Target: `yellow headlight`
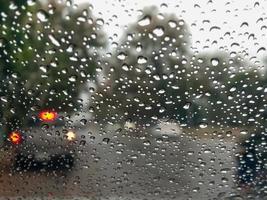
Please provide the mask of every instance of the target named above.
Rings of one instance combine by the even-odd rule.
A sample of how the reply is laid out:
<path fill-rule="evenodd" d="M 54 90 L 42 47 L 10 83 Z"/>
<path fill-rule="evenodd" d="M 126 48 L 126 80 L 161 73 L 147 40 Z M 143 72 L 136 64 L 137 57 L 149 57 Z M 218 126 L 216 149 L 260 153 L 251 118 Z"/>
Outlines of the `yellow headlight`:
<path fill-rule="evenodd" d="M 76 138 L 76 134 L 72 131 L 68 131 L 66 135 L 68 140 L 72 141 L 73 140 Z"/>

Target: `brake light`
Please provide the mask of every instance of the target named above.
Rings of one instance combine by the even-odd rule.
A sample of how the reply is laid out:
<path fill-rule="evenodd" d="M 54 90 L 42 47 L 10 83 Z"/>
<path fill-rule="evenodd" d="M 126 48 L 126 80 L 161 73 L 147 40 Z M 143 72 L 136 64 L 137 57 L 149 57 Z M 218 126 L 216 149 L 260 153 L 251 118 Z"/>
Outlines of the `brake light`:
<path fill-rule="evenodd" d="M 10 133 L 9 136 L 9 140 L 14 144 L 20 144 L 22 140 L 22 137 L 20 133 L 16 131 L 14 131 Z"/>
<path fill-rule="evenodd" d="M 41 120 L 45 122 L 54 122 L 52 121 L 56 120 L 57 116 L 57 112 L 49 110 L 44 110 L 46 111 L 41 111 L 39 114 L 39 116 L 40 120 Z"/>

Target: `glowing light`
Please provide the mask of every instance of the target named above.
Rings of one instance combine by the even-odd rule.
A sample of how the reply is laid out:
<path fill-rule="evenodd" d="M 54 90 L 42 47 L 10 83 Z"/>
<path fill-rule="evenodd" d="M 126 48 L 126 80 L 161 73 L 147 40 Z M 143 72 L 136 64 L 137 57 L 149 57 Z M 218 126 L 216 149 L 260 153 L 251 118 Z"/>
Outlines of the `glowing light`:
<path fill-rule="evenodd" d="M 22 138 L 20 133 L 16 131 L 14 131 L 10 133 L 9 136 L 9 140 L 14 144 L 19 144 L 21 142 Z"/>
<path fill-rule="evenodd" d="M 45 111 L 41 111 L 39 114 L 39 118 L 43 121 L 47 122 L 51 122 L 55 120 L 57 117 L 57 113 L 55 111 L 51 111 L 47 110 Z"/>
<path fill-rule="evenodd" d="M 68 131 L 66 135 L 68 140 L 72 141 L 73 140 L 76 138 L 76 134 L 72 131 Z"/>

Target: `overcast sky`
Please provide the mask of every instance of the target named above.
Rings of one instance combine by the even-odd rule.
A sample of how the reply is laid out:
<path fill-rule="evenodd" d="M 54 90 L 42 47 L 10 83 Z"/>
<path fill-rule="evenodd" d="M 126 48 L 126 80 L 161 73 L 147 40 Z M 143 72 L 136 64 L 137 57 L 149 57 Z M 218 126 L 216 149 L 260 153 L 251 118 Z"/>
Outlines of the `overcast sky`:
<path fill-rule="evenodd" d="M 126 25 L 135 21 L 140 14 L 139 10 L 146 6 L 153 5 L 157 6 L 162 12 L 175 13 L 178 18 L 184 19 L 188 26 L 192 35 L 192 47 L 200 51 L 218 49 L 222 47 L 230 52 L 235 51 L 242 54 L 248 54 L 248 58 L 252 58 L 252 61 L 260 60 L 262 56 L 267 55 L 265 50 L 267 42 L 266 34 L 267 30 L 267 17 L 265 12 L 267 9 L 267 4 L 266 0 L 256 1 L 252 0 L 201 0 L 197 1 L 193 0 L 90 0 L 76 0 L 77 5 L 81 2 L 88 2 L 93 5 L 93 13 L 95 16 L 103 18 L 105 22 L 104 27 L 106 31 L 113 39 L 113 41 L 117 41 Z M 218 28 L 211 28 L 216 26 Z M 119 36 L 115 37 L 117 33 Z"/>

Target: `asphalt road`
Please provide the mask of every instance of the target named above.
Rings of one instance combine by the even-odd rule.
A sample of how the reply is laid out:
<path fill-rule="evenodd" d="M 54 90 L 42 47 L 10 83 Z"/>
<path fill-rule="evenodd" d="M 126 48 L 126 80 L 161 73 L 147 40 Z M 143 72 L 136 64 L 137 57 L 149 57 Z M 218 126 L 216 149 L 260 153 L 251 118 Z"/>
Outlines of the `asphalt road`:
<path fill-rule="evenodd" d="M 149 136 L 136 138 L 131 135 L 121 133 L 101 133 L 97 132 L 88 134 L 86 129 L 79 133 L 86 137 L 77 148 L 75 166 L 71 171 L 47 171 L 41 170 L 21 172 L 12 172 L 8 169 L 4 170 L 0 173 L 0 199 L 16 199 L 20 197 L 24 199 L 111 199 L 117 200 L 152 199 L 179 199 L 183 200 L 190 199 L 194 199 L 198 200 L 205 199 L 238 199 L 234 178 L 236 167 L 236 162 L 234 156 L 236 149 L 234 141 L 215 138 L 196 139 L 181 135 L 170 139 L 158 139 L 158 137 Z"/>

